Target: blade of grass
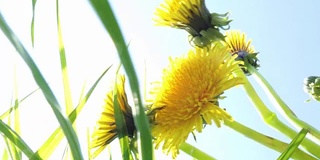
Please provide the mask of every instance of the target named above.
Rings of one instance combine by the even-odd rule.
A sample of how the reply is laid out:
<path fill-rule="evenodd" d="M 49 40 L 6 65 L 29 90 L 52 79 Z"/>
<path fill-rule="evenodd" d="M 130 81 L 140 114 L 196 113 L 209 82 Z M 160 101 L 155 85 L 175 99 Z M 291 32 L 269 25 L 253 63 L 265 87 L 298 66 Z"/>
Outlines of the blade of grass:
<path fill-rule="evenodd" d="M 31 37 L 32 45 L 34 48 L 34 26 L 35 12 L 35 8 L 37 0 L 32 0 L 32 13 L 31 28 Z"/>
<path fill-rule="evenodd" d="M 61 158 L 61 160 L 66 160 L 70 159 L 69 155 L 69 151 L 67 145 L 64 150 L 63 154 Z"/>
<path fill-rule="evenodd" d="M 91 136 L 90 138 L 90 132 L 88 126 L 87 128 L 87 133 L 86 131 L 87 137 L 86 136 L 87 140 L 87 149 L 86 147 L 87 151 L 87 159 L 90 160 L 91 160 L 91 154 L 89 144 L 90 144 L 90 140 Z"/>
<path fill-rule="evenodd" d="M 13 159 L 17 159 L 17 160 L 21 159 L 21 151 L 16 147 L 14 143 L 9 140 L 8 138 L 4 137 L 5 143 L 9 154 L 12 160 Z M 13 91 L 13 95 L 11 99 L 11 102 L 10 106 L 12 106 L 12 102 L 14 103 L 13 108 L 17 107 L 20 105 L 16 102 L 18 102 L 18 89 L 17 82 L 16 71 L 16 67 L 14 67 L 14 75 L 13 82 L 14 80 Z M 18 121 L 16 123 L 16 117 L 15 117 L 17 113 L 15 112 L 18 110 L 14 109 L 13 111 L 14 115 L 10 114 L 10 116 L 8 116 L 7 121 L 8 126 L 13 127 L 17 133 L 18 135 L 20 130 L 21 129 L 16 130 L 16 124 Z M 12 124 L 12 118 L 14 118 L 13 123 L 15 124 Z"/>
<path fill-rule="evenodd" d="M 60 23 L 59 6 L 59 0 L 56 0 L 56 15 L 57 19 L 58 37 L 58 42 L 60 55 L 60 59 L 61 69 L 63 81 L 64 95 L 66 110 L 66 115 L 68 115 L 72 112 L 73 108 L 73 106 L 71 92 L 69 80 L 67 67 L 67 63 L 65 51 L 65 47 L 64 46 L 62 32 Z"/>
<path fill-rule="evenodd" d="M 152 139 L 151 135 L 148 121 L 147 117 L 144 112 L 142 101 L 141 92 L 140 94 L 138 79 L 135 71 L 134 66 L 129 54 L 128 49 L 125 43 L 124 38 L 122 34 L 114 14 L 108 1 L 104 0 L 91 0 L 90 2 L 93 8 L 97 14 L 105 28 L 108 32 L 112 39 L 116 47 L 121 61 L 128 76 L 133 97 L 135 105 L 133 110 L 134 120 L 138 133 L 138 140 L 140 145 L 138 146 L 139 152 L 141 155 L 141 159 L 153 159 L 153 152 Z"/>
<path fill-rule="evenodd" d="M 19 107 L 21 105 L 15 106 L 17 105 L 13 105 L 13 106 L 9 108 L 11 109 L 9 109 L 0 116 L 1 121 L 2 120 L 9 115 L 10 115 L 11 112 Z M 40 90 L 40 88 L 39 88 L 35 90 L 30 93 L 26 96 L 22 98 L 19 102 L 20 105 L 24 100 L 30 96 L 35 93 L 35 92 Z"/>
<path fill-rule="evenodd" d="M 13 114 L 14 122 L 14 127 L 13 127 L 16 133 L 19 134 L 21 133 L 20 128 L 20 117 L 18 107 L 19 107 L 18 92 L 18 86 L 17 79 L 16 68 L 14 68 L 14 94 L 13 92 L 14 98 L 14 108 L 17 108 L 15 109 L 14 110 L 14 116 Z M 21 151 L 14 146 L 12 144 L 12 149 L 15 155 L 15 157 L 20 159 L 22 158 L 22 154 Z"/>
<path fill-rule="evenodd" d="M 307 129 L 303 128 L 299 133 L 291 142 L 286 150 L 279 156 L 278 160 L 288 160 L 296 150 L 305 137 L 307 135 L 308 131 Z"/>
<path fill-rule="evenodd" d="M 122 155 L 122 159 L 131 160 L 132 158 L 130 151 L 129 143 L 128 134 L 126 123 L 123 113 L 120 107 L 119 100 L 122 97 L 118 97 L 120 96 L 118 93 L 118 85 L 122 85 L 123 84 L 119 84 L 119 82 L 118 78 L 120 78 L 120 76 L 118 76 L 118 72 L 120 67 L 120 65 L 117 71 L 116 76 L 113 93 L 113 101 L 115 120 L 116 124 L 117 134 L 119 139 Z"/>
<path fill-rule="evenodd" d="M 9 139 L 4 137 L 5 142 L 11 159 L 20 160 L 22 157 L 21 151 L 17 148 L 13 142 L 9 141 Z M 18 110 L 14 109 L 13 108 L 13 112 L 14 114 L 9 116 L 7 119 L 8 123 L 7 121 L 8 126 L 13 127 L 16 133 L 19 134 L 20 132 L 20 128 L 17 124 L 19 123 L 19 117 L 15 117 L 20 115 L 17 115 Z M 12 101 L 14 104 L 14 108 L 18 108 L 19 105 L 18 100 L 18 91 L 17 80 L 16 71 L 16 67 L 14 67 L 14 75 L 13 82 L 14 80 L 13 91 L 13 99 L 12 97 L 10 106 L 12 106 Z M 12 125 L 12 118 L 14 119 Z"/>
<path fill-rule="evenodd" d="M 8 155 L 12 158 L 10 159 L 15 159 L 16 158 L 14 152 L 13 150 L 12 152 L 12 144 L 14 143 L 10 143 L 10 140 L 4 136 L 3 136 L 5 143 L 8 153 Z"/>
<path fill-rule="evenodd" d="M 9 156 L 6 148 L 4 148 L 3 154 L 1 159 L 4 160 L 9 160 Z"/>
<path fill-rule="evenodd" d="M 18 38 L 7 24 L 4 19 L 0 11 L 0 27 L 2 31 L 18 52 L 21 57 L 25 62 L 29 68 L 33 75 L 34 79 L 39 87 L 40 87 L 48 103 L 50 104 L 51 108 L 55 115 L 65 135 L 70 146 L 71 151 L 74 159 L 79 159 L 79 160 L 83 159 L 82 155 L 81 150 L 77 136 L 71 124 L 61 112 L 61 108 L 58 102 L 51 89 L 38 68 L 30 55 Z"/>
<path fill-rule="evenodd" d="M 31 150 L 31 149 L 24 141 L 11 127 L 6 124 L 1 120 L 0 121 L 0 132 L 2 132 L 6 138 L 7 138 L 12 142 L 29 158 L 35 153 Z M 40 159 L 42 158 L 38 157 L 36 158 Z"/>
<path fill-rule="evenodd" d="M 72 99 L 70 86 L 68 73 L 66 56 L 65 51 L 65 49 L 63 41 L 62 31 L 60 21 L 59 2 L 59 0 L 56 0 L 56 15 L 57 21 L 58 37 L 58 41 L 60 57 L 60 61 L 62 76 L 64 93 L 65 105 L 65 111 L 66 115 L 68 115 L 72 112 L 73 108 L 73 104 Z M 65 155 L 64 154 L 64 159 L 72 159 L 71 156 L 70 149 L 69 151 L 68 146 L 66 146 Z M 77 132 L 75 123 L 73 124 L 75 132 Z"/>
<path fill-rule="evenodd" d="M 85 91 L 86 86 L 86 82 L 83 83 L 85 84 L 83 84 L 81 92 L 79 98 L 78 103 L 80 103 L 83 98 Z"/>
<path fill-rule="evenodd" d="M 61 127 L 58 127 L 51 135 L 46 141 L 36 152 L 30 159 L 33 160 L 37 160 L 37 157 L 35 156 L 39 156 L 44 159 L 48 159 L 63 138 L 63 133 L 61 129 Z M 84 98 L 80 101 L 78 105 L 71 113 L 68 117 L 71 123 L 72 123 L 76 120 L 77 116 L 83 108 L 89 98 L 96 87 L 100 81 L 111 67 L 110 65 L 101 75 L 92 86 Z"/>

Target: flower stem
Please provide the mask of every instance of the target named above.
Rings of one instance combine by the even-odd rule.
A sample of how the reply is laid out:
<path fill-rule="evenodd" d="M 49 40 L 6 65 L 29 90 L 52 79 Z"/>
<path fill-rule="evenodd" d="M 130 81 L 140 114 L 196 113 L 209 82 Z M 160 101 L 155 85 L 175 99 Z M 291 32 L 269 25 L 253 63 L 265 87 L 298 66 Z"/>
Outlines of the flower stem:
<path fill-rule="evenodd" d="M 180 150 L 181 150 L 191 156 L 195 158 L 195 159 L 202 160 L 202 159 L 209 160 L 216 160 L 216 159 L 204 152 L 197 148 L 186 142 L 185 142 L 180 145 Z"/>
<path fill-rule="evenodd" d="M 283 134 L 291 138 L 292 139 L 298 134 L 296 131 L 289 127 L 278 119 L 276 114 L 270 111 L 262 101 L 256 92 L 251 84 L 246 77 L 243 72 L 240 72 L 241 75 L 236 75 L 238 76 L 245 77 L 244 79 L 245 83 L 243 85 L 244 88 L 247 93 L 247 94 L 256 108 L 262 119 L 265 123 Z M 318 158 L 320 158 L 320 146 L 314 142 L 313 142 L 307 138 L 302 141 L 301 146 L 303 147 L 309 152 Z"/>
<path fill-rule="evenodd" d="M 280 97 L 275 91 L 272 87 L 267 81 L 255 68 L 250 65 L 248 66 L 247 67 L 248 71 L 252 74 L 255 79 L 260 85 L 263 89 L 264 91 L 267 95 L 270 100 L 274 105 L 279 112 L 280 112 L 282 116 L 286 118 L 288 122 L 289 122 L 295 127 L 299 130 L 301 130 L 303 128 L 308 129 L 311 136 L 319 141 L 320 139 L 320 131 L 315 128 L 307 123 L 299 119 L 294 113 Z"/>
<path fill-rule="evenodd" d="M 289 144 L 283 142 L 274 138 L 268 136 L 254 130 L 236 121 L 225 121 L 224 124 L 234 130 L 257 142 L 269 148 L 279 152 L 280 153 L 281 153 L 286 150 L 289 145 Z M 294 159 L 313 160 L 317 159 L 308 154 L 304 152 L 298 148 L 293 154 L 292 157 Z"/>

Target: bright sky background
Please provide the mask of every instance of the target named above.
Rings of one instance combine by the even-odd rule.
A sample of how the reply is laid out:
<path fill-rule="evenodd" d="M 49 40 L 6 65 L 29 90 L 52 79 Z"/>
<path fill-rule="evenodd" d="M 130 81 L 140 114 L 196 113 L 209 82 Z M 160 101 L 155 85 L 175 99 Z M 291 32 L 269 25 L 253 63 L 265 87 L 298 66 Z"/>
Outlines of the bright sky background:
<path fill-rule="evenodd" d="M 230 11 L 231 28 L 245 32 L 258 52 L 261 66 L 259 70 L 299 118 L 320 129 L 318 121 L 320 111 L 319 102 L 312 101 L 308 103 L 304 102 L 310 97 L 302 90 L 303 78 L 313 75 L 319 75 L 319 62 L 320 56 L 317 47 L 320 41 L 318 8 L 320 2 L 315 0 L 285 2 L 273 0 L 266 1 L 260 0 L 227 1 L 215 0 L 206 0 L 210 12 L 224 13 Z M 68 62 L 74 105 L 77 104 L 81 89 L 86 81 L 86 90 L 90 87 L 101 73 L 111 64 L 117 67 L 118 61 L 116 51 L 110 39 L 87 1 L 64 1 L 60 3 L 61 15 L 61 21 Z M 134 0 L 130 1 L 114 0 L 110 2 L 116 14 L 127 42 L 130 42 L 130 51 L 142 84 L 143 84 L 144 58 L 147 62 L 147 82 L 158 80 L 162 70 L 168 63 L 168 56 L 179 56 L 187 52 L 190 48 L 185 31 L 171 28 L 154 26 L 152 21 L 153 13 L 162 0 L 150 1 Z M 36 8 L 35 48 L 31 49 L 30 26 L 32 11 L 31 1 L 19 0 L 12 1 L 0 0 L 0 10 L 9 24 L 28 49 L 63 106 L 63 97 L 57 39 L 55 11 L 55 1 L 38 1 Z M 257 143 L 226 127 L 207 126 L 202 133 L 197 133 L 197 143 L 190 137 L 189 142 L 217 159 L 226 160 L 242 159 L 251 160 L 258 159 L 265 160 L 276 159 L 280 154 Z M 18 84 L 19 98 L 22 98 L 37 88 L 29 71 L 1 32 L 0 33 L 0 97 L 0 114 L 9 109 L 13 88 L 14 66 L 16 66 Z M 22 136 L 32 149 L 36 150 L 48 137 L 58 124 L 49 106 L 39 91 L 21 104 L 21 114 Z M 241 87 L 237 87 L 225 92 L 227 98 L 220 102 L 220 106 L 226 109 L 237 121 L 265 134 L 289 143 L 289 139 L 263 123 Z M 81 144 L 85 147 L 86 126 L 94 123 L 94 116 L 103 104 L 103 99 L 113 77 L 114 69 L 103 80 L 88 102 L 83 113 L 79 118 L 79 134 L 82 139 Z M 261 94 L 263 99 L 272 111 L 276 111 L 265 96 Z M 182 153 L 178 159 L 192 159 Z M 60 158 L 62 154 L 58 151 L 52 159 Z M 0 157 L 2 153 L 3 141 L 0 139 Z M 253 82 L 260 94 L 262 90 Z M 280 119 L 284 120 L 279 114 Z M 162 157 L 157 159 L 166 159 Z"/>

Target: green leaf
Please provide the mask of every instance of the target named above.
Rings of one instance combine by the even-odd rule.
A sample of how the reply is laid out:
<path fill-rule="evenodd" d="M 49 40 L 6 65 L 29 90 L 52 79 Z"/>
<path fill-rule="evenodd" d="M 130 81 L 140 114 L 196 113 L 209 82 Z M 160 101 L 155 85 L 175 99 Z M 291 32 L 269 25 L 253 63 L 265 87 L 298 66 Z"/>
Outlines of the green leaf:
<path fill-rule="evenodd" d="M 0 132 L 2 132 L 6 138 L 7 138 L 13 143 L 29 158 L 35 153 L 31 150 L 31 149 L 24 141 L 11 127 L 6 124 L 1 120 L 0 121 Z M 40 159 L 42 158 L 38 157 L 36 158 Z"/>
<path fill-rule="evenodd" d="M 141 154 L 141 159 L 153 159 L 153 149 L 151 136 L 149 124 L 147 117 L 144 112 L 141 95 L 139 88 L 138 78 L 134 69 L 134 66 L 129 54 L 127 47 L 120 29 L 114 14 L 108 1 L 106 0 L 89 0 L 93 8 L 111 37 L 115 46 L 116 46 L 121 62 L 123 65 L 129 80 L 130 85 L 135 105 L 133 112 L 135 124 L 138 132 L 138 144 L 140 144 L 138 147 L 139 151 Z"/>
<path fill-rule="evenodd" d="M 33 160 L 37 160 L 36 156 L 40 155 L 39 156 L 44 159 L 48 159 L 53 152 L 56 148 L 63 138 L 63 133 L 61 129 L 61 127 L 58 127 L 51 135 L 46 141 L 36 152 L 30 159 Z M 83 108 L 89 98 L 99 82 L 111 67 L 110 65 L 101 75 L 96 81 L 87 93 L 85 97 L 80 101 L 78 105 L 71 113 L 68 117 L 71 123 L 72 123 L 76 120 L 77 116 Z"/>
<path fill-rule="evenodd" d="M 64 95 L 65 102 L 66 108 L 66 115 L 70 114 L 73 109 L 73 106 L 71 92 L 69 80 L 67 66 L 67 62 L 66 58 L 65 49 L 63 41 L 62 32 L 60 23 L 59 6 L 59 0 L 56 0 L 56 10 L 58 34 L 58 41 L 60 57 L 61 70 L 62 74 L 63 81 Z"/>
<path fill-rule="evenodd" d="M 279 160 L 288 160 L 292 155 L 298 147 L 305 137 L 307 135 L 308 131 L 307 129 L 303 128 L 298 134 L 291 142 L 286 150 L 282 153 L 278 159 Z"/>
<path fill-rule="evenodd" d="M 34 79 L 37 84 L 41 89 L 45 98 L 50 105 L 63 131 L 70 146 L 72 154 L 74 159 L 79 159 L 79 160 L 83 159 L 82 155 L 81 150 L 77 136 L 70 122 L 64 116 L 61 111 L 61 108 L 58 102 L 51 89 L 45 80 L 32 58 L 28 52 L 17 37 L 10 28 L 5 21 L 1 13 L 0 14 L 0 27 L 2 31 L 18 52 L 21 57 L 25 62 L 29 68 L 33 75 Z"/>

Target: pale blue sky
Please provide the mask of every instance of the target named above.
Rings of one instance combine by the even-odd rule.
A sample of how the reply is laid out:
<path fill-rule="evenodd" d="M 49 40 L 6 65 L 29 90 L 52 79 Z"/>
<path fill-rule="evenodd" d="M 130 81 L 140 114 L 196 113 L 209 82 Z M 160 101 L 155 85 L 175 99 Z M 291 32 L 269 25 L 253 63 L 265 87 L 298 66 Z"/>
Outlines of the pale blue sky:
<path fill-rule="evenodd" d="M 261 0 L 251 1 L 247 0 L 236 1 L 206 0 L 207 6 L 211 12 L 224 13 L 230 11 L 231 29 L 237 29 L 245 32 L 258 52 L 261 66 L 259 70 L 299 118 L 320 129 L 317 116 L 320 112 L 319 102 L 304 102 L 310 97 L 302 91 L 303 78 L 312 75 L 319 75 L 319 52 L 317 48 L 320 41 L 320 23 L 317 11 L 320 2 L 315 0 L 299 1 L 278 1 L 274 0 L 266 1 Z M 168 64 L 168 56 L 180 56 L 190 49 L 187 38 L 187 32 L 167 27 L 154 26 L 152 19 L 155 8 L 164 1 L 159 0 L 153 1 L 131 0 L 133 1 L 113 0 L 111 3 L 119 21 L 127 42 L 131 42 L 130 48 L 131 54 L 135 62 L 141 81 L 143 80 L 143 56 L 147 61 L 147 73 L 149 82 L 159 78 L 162 68 Z M 68 58 L 74 96 L 74 101 L 76 102 L 85 79 L 89 86 L 109 64 L 117 65 L 116 52 L 109 38 L 87 2 L 70 1 L 61 3 L 61 21 Z M 207 126 L 202 133 L 197 133 L 197 143 L 192 138 L 188 141 L 218 159 L 225 160 L 252 160 L 257 159 L 268 160 L 277 158 L 279 153 L 265 147 L 226 127 L 218 128 L 214 126 Z M 36 20 L 36 46 L 33 56 L 60 99 L 62 99 L 59 65 L 59 60 L 57 46 L 55 19 L 55 2 L 38 1 Z M 12 88 L 13 69 L 13 61 L 17 61 L 17 67 L 20 97 L 24 96 L 36 87 L 29 72 L 24 69 L 25 65 L 10 52 L 14 52 L 5 39 L 2 33 L 0 33 L 0 57 L 7 57 L 0 60 L 0 74 L 4 75 L 0 84 L 0 95 L 5 98 L 0 100 L 0 112 L 5 111 L 10 103 Z M 270 136 L 277 138 L 289 143 L 289 139 L 264 124 L 258 115 L 241 87 L 237 87 L 225 92 L 228 97 L 220 102 L 221 106 L 226 109 L 237 121 Z M 31 2 L 19 1 L 19 5 L 15 2 L 0 0 L 0 10 L 14 30 L 23 41 L 31 52 L 30 34 Z M 41 98 L 32 98 L 25 102 L 25 107 L 34 106 L 33 110 L 43 113 L 39 115 L 33 115 L 33 119 L 27 118 L 31 116 L 22 114 L 22 118 L 26 118 L 29 122 L 23 122 L 27 128 L 22 128 L 24 132 L 26 141 L 31 143 L 32 147 L 37 148 L 46 137 L 47 131 L 53 131 L 54 127 L 48 125 L 43 128 L 36 128 L 40 118 L 44 118 L 48 115 L 52 116 L 50 124 L 57 126 L 49 107 L 45 108 L 40 106 L 47 103 Z M 103 83 L 88 103 L 87 107 L 94 110 L 102 105 L 105 91 L 108 87 L 107 83 Z M 265 95 L 261 94 L 263 99 L 271 110 L 275 110 L 269 102 Z M 27 132 L 32 128 L 37 129 L 39 135 Z M 262 90 L 253 82 L 260 94 Z M 28 112 L 31 108 L 26 108 L 20 112 Z M 186 155 L 182 155 L 177 159 L 185 159 Z M 42 97 L 39 93 L 35 96 Z M 280 119 L 284 120 L 279 114 Z M 83 123 L 87 124 L 84 119 Z"/>

